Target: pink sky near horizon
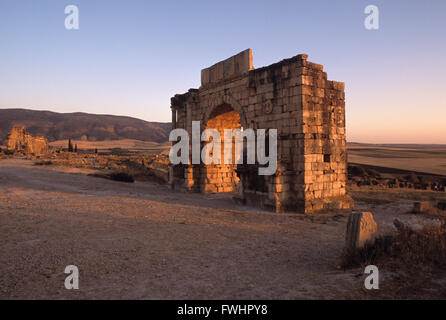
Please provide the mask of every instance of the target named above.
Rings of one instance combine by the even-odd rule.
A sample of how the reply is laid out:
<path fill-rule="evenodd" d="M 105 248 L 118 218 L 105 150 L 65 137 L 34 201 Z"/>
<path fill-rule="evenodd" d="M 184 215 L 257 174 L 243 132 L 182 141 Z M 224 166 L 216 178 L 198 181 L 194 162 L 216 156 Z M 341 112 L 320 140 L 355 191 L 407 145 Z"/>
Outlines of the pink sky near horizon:
<path fill-rule="evenodd" d="M 417 81 L 413 84 L 406 82 L 412 82 L 416 75 L 414 71 L 414 75 L 409 75 L 406 81 L 400 81 L 399 85 L 391 85 L 385 82 L 398 81 L 392 75 L 388 76 L 389 80 L 382 83 L 377 83 L 370 87 L 370 92 L 360 90 L 356 91 L 346 87 L 346 120 L 347 140 L 351 142 L 386 143 L 446 144 L 446 99 L 441 80 L 433 81 L 438 85 L 432 85 L 425 81 Z M 434 78 L 435 74 L 431 72 L 417 73 L 418 79 Z"/>

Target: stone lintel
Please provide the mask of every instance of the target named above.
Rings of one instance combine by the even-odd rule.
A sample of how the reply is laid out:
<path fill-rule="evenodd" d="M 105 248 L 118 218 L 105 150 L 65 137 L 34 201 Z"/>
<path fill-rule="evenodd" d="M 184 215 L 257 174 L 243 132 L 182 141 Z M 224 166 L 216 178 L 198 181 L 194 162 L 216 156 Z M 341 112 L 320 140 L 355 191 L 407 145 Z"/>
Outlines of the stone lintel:
<path fill-rule="evenodd" d="M 254 69 L 253 66 L 252 49 L 247 49 L 225 60 L 219 62 L 208 68 L 203 69 L 201 72 L 201 85 L 203 86 L 212 83 L 216 83 L 234 76 L 242 74 Z"/>

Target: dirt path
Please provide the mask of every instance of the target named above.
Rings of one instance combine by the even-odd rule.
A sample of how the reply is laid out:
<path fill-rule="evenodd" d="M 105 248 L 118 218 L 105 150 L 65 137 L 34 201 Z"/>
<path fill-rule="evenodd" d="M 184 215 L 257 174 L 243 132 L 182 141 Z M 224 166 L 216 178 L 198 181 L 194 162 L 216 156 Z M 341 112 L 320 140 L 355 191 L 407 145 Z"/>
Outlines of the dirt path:
<path fill-rule="evenodd" d="M 362 289 L 363 277 L 357 275 L 361 270 L 340 271 L 337 267 L 344 242 L 345 217 L 323 216 L 312 218 L 296 214 L 275 214 L 234 205 L 228 195 L 214 195 L 186 194 L 169 190 L 166 186 L 150 183 L 128 184 L 87 176 L 83 170 L 45 166 L 33 166 L 32 162 L 14 159 L 0 161 L 0 298 L 53 299 L 85 298 L 90 299 L 251 299 L 356 298 L 367 297 Z M 64 267 L 72 263 L 80 268 L 80 290 L 68 290 L 64 289 Z"/>

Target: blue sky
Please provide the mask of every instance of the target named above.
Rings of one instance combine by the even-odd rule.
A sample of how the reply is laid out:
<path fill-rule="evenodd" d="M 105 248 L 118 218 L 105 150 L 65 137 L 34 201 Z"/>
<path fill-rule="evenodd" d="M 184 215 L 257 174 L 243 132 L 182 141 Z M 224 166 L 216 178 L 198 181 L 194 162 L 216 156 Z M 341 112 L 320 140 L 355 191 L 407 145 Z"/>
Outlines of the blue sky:
<path fill-rule="evenodd" d="M 0 108 L 26 108 L 64 112 L 80 111 L 93 113 L 127 115 L 153 121 L 170 121 L 170 96 L 200 85 L 200 70 L 247 48 L 253 48 L 254 67 L 261 67 L 301 53 L 309 53 L 309 60 L 323 65 L 330 79 L 346 82 L 347 135 L 349 141 L 411 143 L 446 143 L 446 100 L 445 96 L 446 54 L 446 0 L 411 1 L 396 0 L 374 1 L 353 0 L 349 1 L 186 1 L 20 0 L 0 0 Z M 364 8 L 371 3 L 380 9 L 380 29 L 371 31 L 364 28 Z M 64 7 L 71 4 L 79 7 L 80 29 L 69 31 L 64 28 Z"/>

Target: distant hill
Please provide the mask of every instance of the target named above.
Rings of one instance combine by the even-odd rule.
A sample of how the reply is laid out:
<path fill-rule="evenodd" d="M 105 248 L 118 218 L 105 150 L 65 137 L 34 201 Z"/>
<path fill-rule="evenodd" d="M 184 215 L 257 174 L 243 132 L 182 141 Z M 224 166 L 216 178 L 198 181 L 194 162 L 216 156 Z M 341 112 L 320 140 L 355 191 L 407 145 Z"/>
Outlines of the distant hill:
<path fill-rule="evenodd" d="M 84 113 L 59 113 L 47 111 L 37 111 L 25 109 L 0 109 L 0 144 L 4 144 L 7 140 L 10 129 L 15 125 L 24 125 L 27 131 L 34 136 L 41 135 L 45 136 L 49 141 L 53 141 L 72 138 L 80 140 L 97 141 L 127 139 L 135 139 L 144 141 L 163 142 L 167 141 L 171 127 L 171 123 L 149 122 L 131 117 L 108 115 L 100 115 Z"/>

